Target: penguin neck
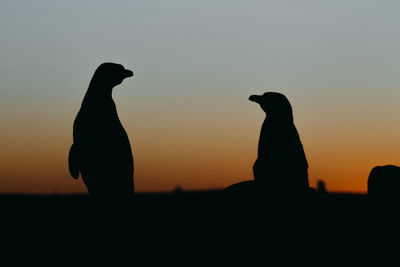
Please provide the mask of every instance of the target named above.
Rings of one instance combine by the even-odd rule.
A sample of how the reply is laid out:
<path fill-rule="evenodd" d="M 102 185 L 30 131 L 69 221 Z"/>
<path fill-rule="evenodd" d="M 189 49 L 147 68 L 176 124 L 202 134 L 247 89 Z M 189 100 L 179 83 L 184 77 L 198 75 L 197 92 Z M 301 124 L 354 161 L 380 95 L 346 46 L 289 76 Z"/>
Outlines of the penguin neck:
<path fill-rule="evenodd" d="M 292 125 L 293 123 L 293 116 L 290 114 L 279 114 L 278 116 L 274 116 L 277 114 L 266 114 L 266 119 L 265 117 L 264 123 L 272 124 L 277 125 Z"/>
<path fill-rule="evenodd" d="M 91 102 L 91 103 L 96 102 L 102 102 L 100 103 L 109 102 L 113 102 L 112 93 L 113 87 L 109 86 L 89 86 L 89 87 L 83 101 L 84 103 Z"/>

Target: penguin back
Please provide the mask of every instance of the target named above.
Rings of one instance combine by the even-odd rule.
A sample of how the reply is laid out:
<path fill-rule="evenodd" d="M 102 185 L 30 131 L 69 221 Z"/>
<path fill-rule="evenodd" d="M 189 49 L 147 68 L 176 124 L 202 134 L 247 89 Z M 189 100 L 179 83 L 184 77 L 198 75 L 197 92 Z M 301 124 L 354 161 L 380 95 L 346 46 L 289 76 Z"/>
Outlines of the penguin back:
<path fill-rule="evenodd" d="M 69 170 L 71 175 L 74 179 L 78 179 L 79 177 L 79 157 L 77 148 L 75 144 L 73 144 L 70 149 L 68 159 L 69 166 Z"/>

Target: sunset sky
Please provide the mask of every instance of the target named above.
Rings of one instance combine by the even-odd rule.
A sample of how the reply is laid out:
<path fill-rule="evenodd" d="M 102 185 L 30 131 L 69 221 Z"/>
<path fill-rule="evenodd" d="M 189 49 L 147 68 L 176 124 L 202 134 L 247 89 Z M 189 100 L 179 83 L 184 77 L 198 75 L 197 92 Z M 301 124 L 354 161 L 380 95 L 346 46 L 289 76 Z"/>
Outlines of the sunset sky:
<path fill-rule="evenodd" d="M 82 180 L 74 180 L 68 173 L 67 157 L 72 141 L 72 125 L 94 71 L 101 62 L 117 62 L 134 71 L 135 75 L 114 89 L 113 95 L 120 118 L 130 139 L 135 160 L 135 190 L 139 192 L 173 190 L 177 185 L 186 190 L 223 188 L 233 183 L 252 178 L 252 166 L 256 158 L 259 133 L 265 115 L 258 105 L 248 100 L 249 95 L 273 91 L 284 93 L 293 106 L 295 124 L 299 132 L 308 159 L 310 185 L 315 187 L 318 180 L 324 180 L 328 191 L 366 192 L 369 171 L 376 165 L 400 164 L 400 2 L 387 0 L 285 1 L 188 0 L 148 1 L 21 1 L 1 0 L 0 8 L 0 193 L 76 193 L 87 192 Z"/>

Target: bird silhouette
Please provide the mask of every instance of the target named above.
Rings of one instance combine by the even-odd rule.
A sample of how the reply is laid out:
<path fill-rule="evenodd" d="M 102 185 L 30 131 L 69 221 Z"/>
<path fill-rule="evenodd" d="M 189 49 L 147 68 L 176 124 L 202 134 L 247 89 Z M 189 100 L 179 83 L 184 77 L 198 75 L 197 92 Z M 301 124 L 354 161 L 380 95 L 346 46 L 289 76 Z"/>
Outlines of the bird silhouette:
<path fill-rule="evenodd" d="M 85 184 L 90 194 L 94 196 L 119 198 L 132 196 L 134 192 L 133 174 L 134 170 L 133 157 L 130 144 L 129 139 L 120 121 L 117 113 L 116 106 L 112 98 L 112 91 L 114 87 L 122 83 L 125 78 L 133 76 L 133 72 L 124 68 L 122 65 L 113 63 L 103 63 L 96 70 L 92 78 L 84 98 L 80 109 L 75 119 L 73 127 L 73 144 L 70 149 L 69 156 L 69 169 L 72 177 L 78 179 L 80 173 Z"/>
<path fill-rule="evenodd" d="M 369 175 L 368 180 L 368 195 L 370 199 L 379 201 L 392 202 L 398 204 L 400 201 L 400 195 L 399 191 L 400 185 L 400 167 L 393 165 L 387 165 L 383 166 L 377 166 L 372 169 Z"/>
<path fill-rule="evenodd" d="M 283 193 L 290 195 L 302 193 L 306 192 L 309 188 L 308 173 L 308 164 L 299 135 L 293 121 L 292 108 L 287 98 L 282 94 L 274 92 L 267 92 L 262 95 L 253 95 L 249 97 L 249 100 L 259 104 L 262 110 L 266 112 L 266 117 L 263 123 L 261 130 L 258 147 L 258 156 L 253 166 L 253 174 L 258 187 L 261 186 L 265 192 L 273 194 Z"/>

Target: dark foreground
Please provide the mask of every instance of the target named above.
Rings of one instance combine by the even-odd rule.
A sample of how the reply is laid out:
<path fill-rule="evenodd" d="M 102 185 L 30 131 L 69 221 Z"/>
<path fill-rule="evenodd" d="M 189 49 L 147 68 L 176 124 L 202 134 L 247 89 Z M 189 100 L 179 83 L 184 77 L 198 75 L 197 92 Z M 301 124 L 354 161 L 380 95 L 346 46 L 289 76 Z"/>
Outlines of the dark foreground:
<path fill-rule="evenodd" d="M 262 224 L 279 223 L 288 223 L 294 227 L 301 224 L 312 227 L 324 224 L 330 224 L 335 228 L 361 222 L 365 225 L 387 217 L 397 217 L 400 209 L 396 203 L 377 203 L 370 200 L 367 195 L 359 194 L 320 194 L 316 192 L 304 198 L 270 197 L 262 198 L 251 195 L 239 196 L 226 196 L 223 191 L 216 190 L 212 191 L 196 191 L 190 192 L 180 191 L 168 193 L 138 193 L 131 199 L 94 199 L 87 195 L 0 195 L 0 205 L 2 209 L 3 217 L 2 222 L 13 221 L 52 221 L 65 224 L 77 225 L 87 220 L 98 220 L 99 224 L 103 222 L 118 223 L 143 223 L 145 227 L 154 224 L 161 226 L 169 224 L 175 225 L 183 222 L 192 223 L 203 223 L 204 227 L 216 225 L 228 222 L 233 225 L 243 223 L 262 227 Z"/>
<path fill-rule="evenodd" d="M 187 253 L 196 259 L 204 259 L 227 250 L 231 253 L 227 257 L 231 260 L 245 252 L 252 253 L 261 250 L 261 257 L 265 259 L 283 252 L 287 258 L 279 258 L 306 262 L 318 254 L 330 252 L 325 258 L 340 258 L 346 253 L 354 254 L 354 250 L 389 246 L 388 238 L 397 242 L 394 234 L 400 225 L 398 220 L 399 206 L 392 203 L 374 203 L 365 195 L 339 194 L 315 194 L 310 197 L 302 199 L 289 199 L 277 198 L 261 199 L 248 196 L 241 198 L 226 197 L 221 191 L 205 191 L 203 192 L 179 192 L 160 194 L 136 194 L 133 200 L 103 200 L 93 199 L 86 195 L 56 195 L 50 196 L 4 195 L 0 196 L 2 241 L 9 247 L 43 250 L 36 242 L 45 240 L 47 253 L 48 249 L 75 255 L 100 246 L 98 254 L 105 253 L 111 249 L 118 250 L 129 249 L 129 257 L 138 252 L 131 247 L 138 246 L 152 255 L 146 260 L 154 260 L 164 253 L 181 256 Z M 295 254 L 304 255 L 305 259 L 296 258 Z"/>

